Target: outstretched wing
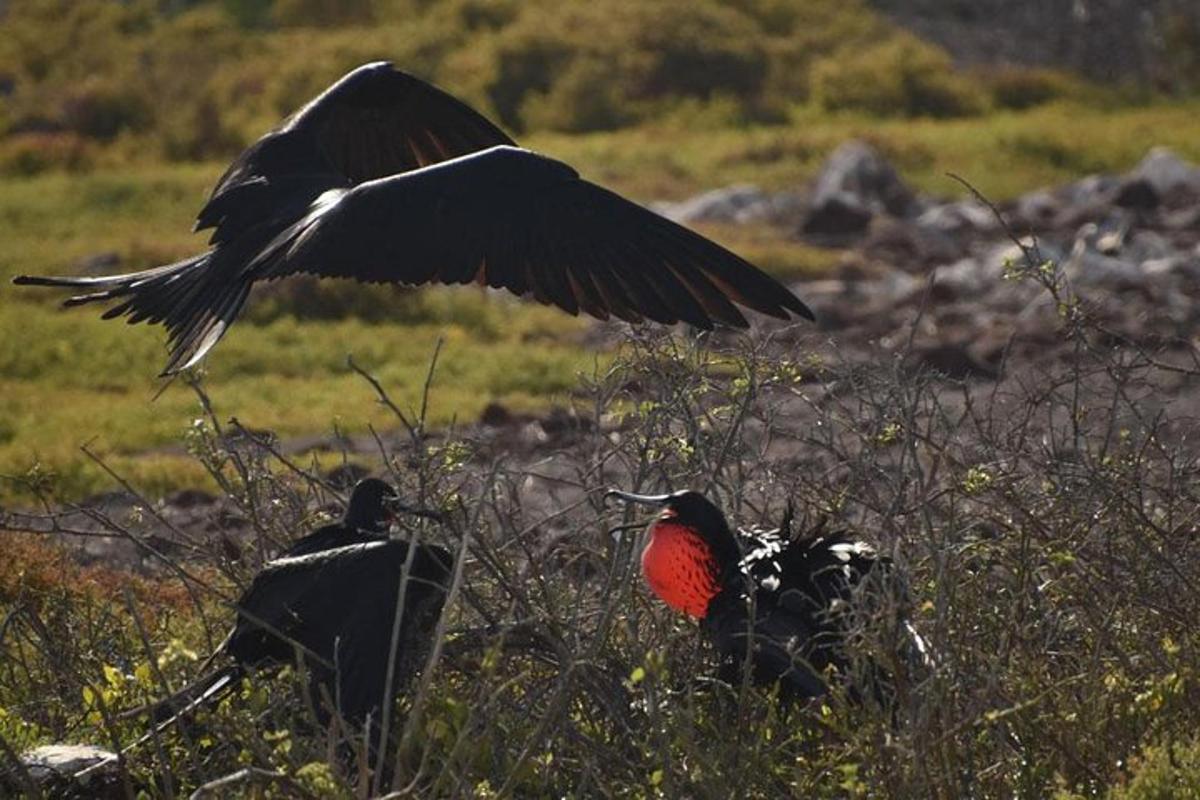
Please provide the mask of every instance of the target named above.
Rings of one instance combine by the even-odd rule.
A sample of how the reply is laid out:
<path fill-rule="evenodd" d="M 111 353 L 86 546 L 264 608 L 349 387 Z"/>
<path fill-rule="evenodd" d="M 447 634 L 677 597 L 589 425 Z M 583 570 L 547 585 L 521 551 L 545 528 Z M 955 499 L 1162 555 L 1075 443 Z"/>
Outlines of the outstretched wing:
<path fill-rule="evenodd" d="M 184 261 L 130 274 L 98 277 L 17 276 L 14 283 L 77 288 L 86 292 L 66 300 L 67 305 L 118 300 L 104 318 L 127 316 L 129 322 L 162 322 L 168 328 L 171 354 L 163 375 L 194 365 L 221 337 L 236 318 L 250 291 L 250 281 L 242 278 L 246 265 L 275 237 L 305 215 L 313 201 L 327 190 L 352 187 L 362 181 L 411 170 L 512 141 L 479 113 L 435 87 L 379 61 L 350 72 L 277 128 L 246 149 L 226 171 L 198 216 L 196 230 L 213 228 L 210 251 Z"/>
<path fill-rule="evenodd" d="M 263 202 L 273 204 L 300 195 L 311 201 L 320 191 L 337 186 L 354 186 L 361 182 L 408 171 L 513 141 L 497 127 L 465 104 L 432 85 L 394 68 L 389 62 L 376 62 L 354 69 L 241 154 L 219 180 L 209 200 L 198 216 L 196 230 L 216 227 L 213 242 L 225 241 L 265 215 Z"/>
<path fill-rule="evenodd" d="M 743 328 L 748 324 L 734 303 L 783 319 L 793 314 L 812 319 L 811 311 L 783 285 L 725 248 L 616 194 L 584 180 L 569 166 L 518 148 L 502 146 L 430 167 L 323 194 L 304 217 L 277 237 L 250 266 L 253 279 L 299 273 L 407 284 L 476 282 L 534 298 L 577 315 L 580 310 L 602 319 L 614 316 L 633 322 L 647 319 L 668 324 L 682 320 L 707 330 L 716 321 Z"/>

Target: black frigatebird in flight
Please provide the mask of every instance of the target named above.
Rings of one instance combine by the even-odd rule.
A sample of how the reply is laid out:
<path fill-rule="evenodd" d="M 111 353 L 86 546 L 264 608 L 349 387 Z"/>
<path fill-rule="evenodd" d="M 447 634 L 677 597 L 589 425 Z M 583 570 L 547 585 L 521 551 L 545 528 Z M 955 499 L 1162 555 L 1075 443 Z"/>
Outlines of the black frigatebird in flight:
<path fill-rule="evenodd" d="M 579 176 L 569 165 L 520 148 L 491 122 L 452 96 L 381 61 L 354 69 L 239 156 L 220 179 L 197 219 L 196 230 L 213 229 L 208 251 L 178 262 L 130 274 L 99 277 L 16 277 L 13 282 L 83 289 L 65 305 L 115 301 L 103 316 L 165 325 L 170 352 L 163 376 L 197 364 L 234 322 L 254 283 L 299 273 L 405 285 L 477 283 L 531 297 L 574 314 L 669 324 L 683 321 L 705 330 L 717 323 L 744 328 L 749 324 L 734 303 L 780 318 L 812 317 L 811 310 L 783 285 L 725 248 Z"/>
<path fill-rule="evenodd" d="M 429 544 L 412 545 L 409 541 L 388 538 L 388 527 L 398 511 L 414 511 L 399 503 L 394 489 L 382 480 L 368 478 L 356 485 L 343 519 L 299 539 L 281 557 L 267 563 L 235 604 L 238 615 L 235 627 L 216 653 L 232 660 L 152 709 L 155 717 L 171 716 L 164 725 L 186 710 L 216 700 L 251 670 L 276 668 L 302 661 L 308 671 L 310 692 L 323 723 L 335 712 L 356 726 L 379 723 L 384 703 L 398 695 L 424 663 L 451 579 L 455 559 L 447 549 Z M 398 636 L 392 637 L 402 582 L 405 589 Z M 393 663 L 391 686 L 387 685 L 389 662 Z M 373 752 L 378 744 L 374 735 L 369 739 Z"/>
<path fill-rule="evenodd" d="M 735 686 L 747 662 L 755 684 L 779 684 L 781 699 L 790 700 L 823 695 L 830 677 L 853 679 L 848 641 L 854 621 L 854 604 L 870 601 L 862 596 L 868 576 L 878 576 L 889 566 L 868 544 L 837 533 L 792 536 L 790 511 L 779 529 L 733 530 L 722 511 L 702 494 L 688 490 L 662 495 L 644 495 L 612 490 L 605 495 L 662 509 L 649 526 L 641 560 L 643 575 L 651 590 L 667 605 L 697 619 L 720 656 L 720 679 Z M 926 646 L 907 620 L 903 620 L 900 648 L 905 659 L 926 659 Z M 864 688 L 883 701 L 886 679 L 881 669 L 870 669 L 869 686 L 850 686 L 852 696 L 860 696 Z M 869 586 L 878 593 L 885 586 Z"/>

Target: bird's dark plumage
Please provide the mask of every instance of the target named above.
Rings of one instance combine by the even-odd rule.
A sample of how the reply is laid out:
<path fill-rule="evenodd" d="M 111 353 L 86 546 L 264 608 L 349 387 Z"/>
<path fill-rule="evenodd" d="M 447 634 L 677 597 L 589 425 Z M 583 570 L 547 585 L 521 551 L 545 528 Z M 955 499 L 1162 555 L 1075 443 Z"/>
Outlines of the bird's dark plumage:
<path fill-rule="evenodd" d="M 220 651 L 232 661 L 162 705 L 169 714 L 216 697 L 247 670 L 303 663 L 308 671 L 311 695 L 323 717 L 334 711 L 356 725 L 379 721 L 382 706 L 401 691 L 424 662 L 453 572 L 453 556 L 443 547 L 387 538 L 387 527 L 397 510 L 410 510 L 398 503 L 396 491 L 386 482 L 371 477 L 356 485 L 342 522 L 323 527 L 296 541 L 281 557 L 266 564 L 237 602 L 238 621 Z M 386 686 L 387 670 L 395 652 L 391 691 Z M 400 632 L 393 643 L 393 623 L 399 610 Z M 402 608 L 398 606 L 402 583 L 404 592 Z"/>
<path fill-rule="evenodd" d="M 389 524 L 396 518 L 398 512 L 411 512 L 415 510 L 400 503 L 396 490 L 389 484 L 377 478 L 366 478 L 355 485 L 342 519 L 336 522 L 320 527 L 292 543 L 278 558 L 294 557 L 348 545 L 386 539 Z"/>
<path fill-rule="evenodd" d="M 779 684 L 784 697 L 812 697 L 825 693 L 827 675 L 847 672 L 851 661 L 847 647 L 854 609 L 864 603 L 865 583 L 887 572 L 888 564 L 870 546 L 839 533 L 792 537 L 789 521 L 776 530 L 733 530 L 718 507 L 698 492 L 684 491 L 666 495 L 639 495 L 614 491 L 609 494 L 630 501 L 662 507 L 662 513 L 650 526 L 642 568 L 654 591 L 667 602 L 698 617 L 721 660 L 720 678 L 733 684 L 741 674 L 749 652 L 750 679 L 759 684 Z M 704 601 L 689 609 L 674 602 L 679 590 L 669 584 L 690 581 Z M 695 559 L 687 551 L 703 553 L 704 571 L 670 569 L 673 561 Z M 905 649 L 916 646 L 923 654 L 924 644 L 905 622 Z M 877 594 L 885 587 L 871 586 Z"/>
<path fill-rule="evenodd" d="M 165 324 L 171 351 L 164 375 L 192 366 L 217 342 L 237 316 L 254 281 L 300 273 L 404 284 L 477 282 L 532 297 L 575 314 L 670 323 L 685 321 L 706 330 L 718 322 L 739 327 L 748 325 L 735 303 L 777 317 L 813 317 L 809 309 L 784 286 L 721 246 L 582 178 L 569 166 L 519 148 L 489 121 L 446 93 L 382 62 L 352 71 L 240 156 L 222 177 L 198 217 L 196 230 L 212 228 L 210 251 L 179 262 L 136 273 L 105 277 L 17 277 L 15 283 L 85 288 L 89 292 L 69 299 L 67 305 L 116 300 L 103 316 Z"/>
<path fill-rule="evenodd" d="M 361 726 L 369 716 L 377 722 L 383 702 L 400 691 L 421 665 L 448 588 L 453 560 L 447 549 L 420 544 L 412 555 L 411 567 L 405 579 L 405 562 L 410 556 L 410 543 L 398 539 L 348 545 L 269 562 L 238 601 L 239 620 L 224 649 L 243 668 L 294 663 L 298 656 L 305 661 L 318 707 L 331 705 L 346 719 Z M 402 580 L 406 583 L 399 636 L 396 641 L 395 682 L 385 697 L 385 680 L 392 649 L 392 632 Z"/>

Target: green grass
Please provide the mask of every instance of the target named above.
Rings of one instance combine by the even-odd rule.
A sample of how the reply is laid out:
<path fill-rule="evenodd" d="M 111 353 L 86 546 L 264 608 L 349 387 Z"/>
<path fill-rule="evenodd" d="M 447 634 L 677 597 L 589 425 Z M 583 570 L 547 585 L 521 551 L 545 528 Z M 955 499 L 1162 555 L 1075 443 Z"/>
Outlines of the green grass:
<path fill-rule="evenodd" d="M 6 181 L 0 189 L 0 281 L 0 474 L 19 474 L 38 462 L 60 474 L 65 497 L 75 497 L 110 485 L 107 479 L 77 452 L 89 440 L 121 470 L 162 491 L 200 479 L 198 469 L 176 454 L 151 451 L 174 444 L 196 411 L 195 399 L 185 387 L 173 386 L 151 403 L 164 355 L 162 330 L 100 321 L 92 310 L 59 311 L 56 292 L 11 287 L 6 280 L 17 273 L 69 273 L 82 258 L 102 253 L 117 253 L 121 270 L 142 268 L 195 252 L 205 240 L 189 231 L 193 217 L 224 165 L 141 164 L 80 174 L 52 173 Z M 206 384 L 221 412 L 285 435 L 328 431 L 334 422 L 353 432 L 387 420 L 373 406 L 370 388 L 345 367 L 348 354 L 376 373 L 404 404 L 414 404 L 437 337 L 446 336 L 432 420 L 471 419 L 492 399 L 527 408 L 543 406 L 570 390 L 578 370 L 590 368 L 593 358 L 577 342 L 584 324 L 551 310 L 458 289 L 400 296 L 383 289 L 350 295 L 351 308 L 363 319 L 298 318 L 274 296 L 252 300 L 249 314 L 214 351 Z M 848 137 L 867 137 L 891 157 L 907 180 L 924 191 L 953 196 L 963 190 L 944 174 L 955 171 L 997 200 L 1094 171 L 1128 169 L 1155 143 L 1200 161 L 1200 104 L 1115 110 L 1060 106 L 960 120 L 876 120 L 851 116 L 798 116 L 792 125 L 738 129 L 689 126 L 680 118 L 636 129 L 601 134 L 532 136 L 526 144 L 575 164 L 585 176 L 642 200 L 679 197 L 729 183 L 753 182 L 774 190 L 798 186 L 811 177 L 830 150 Z M 785 230 L 756 226 L 706 226 L 703 231 L 780 276 L 801 277 L 825 274 L 836 266 L 840 253 L 800 245 Z M 0 499 L 15 491 L 5 483 Z"/>
<path fill-rule="evenodd" d="M 368 422 L 389 431 L 397 422 L 375 402 L 372 388 L 346 365 L 348 355 L 379 378 L 402 409 L 416 408 L 437 339 L 444 338 L 429 421 L 442 426 L 456 419 L 470 421 L 493 399 L 521 409 L 541 406 L 568 393 L 578 371 L 591 368 L 592 358 L 574 342 L 581 323 L 557 312 L 464 292 L 429 292 L 422 301 L 448 311 L 441 321 L 403 326 L 359 321 L 307 322 L 284 316 L 264 325 L 240 324 L 217 349 L 204 380 L 221 416 L 236 415 L 246 426 L 271 429 L 283 436 L 340 429 L 352 434 L 365 432 Z M 179 454 L 180 435 L 200 410 L 193 392 L 180 381 L 152 400 L 160 384 L 154 377 L 162 363 L 161 331 L 100 322 L 90 315 L 64 314 L 35 304 L 23 303 L 0 317 L 0 473 L 19 474 L 38 462 L 58 472 L 67 497 L 102 489 L 106 479 L 77 452 L 80 444 L 91 441 L 113 466 L 161 491 L 200 479 L 199 468 Z M 449 311 L 462 311 L 474 324 L 452 323 Z"/>
<path fill-rule="evenodd" d="M 961 195 L 962 188 L 946 176 L 947 171 L 961 175 L 995 200 L 1007 199 L 1036 187 L 1072 180 L 1088 172 L 1125 170 L 1135 165 L 1152 145 L 1167 145 L 1189 159 L 1200 161 L 1200 103 L 1193 102 L 1110 109 L 1063 103 L 1030 110 L 958 119 L 882 119 L 853 115 L 824 115 L 798 109 L 790 125 L 711 129 L 689 126 L 686 119 L 615 132 L 575 136 L 540 134 L 525 143 L 576 164 L 584 174 L 641 198 L 678 198 L 729 183 L 750 182 L 772 190 L 794 188 L 814 175 L 829 152 L 849 137 L 870 140 L 890 158 L 905 179 L 923 191 L 946 196 Z"/>

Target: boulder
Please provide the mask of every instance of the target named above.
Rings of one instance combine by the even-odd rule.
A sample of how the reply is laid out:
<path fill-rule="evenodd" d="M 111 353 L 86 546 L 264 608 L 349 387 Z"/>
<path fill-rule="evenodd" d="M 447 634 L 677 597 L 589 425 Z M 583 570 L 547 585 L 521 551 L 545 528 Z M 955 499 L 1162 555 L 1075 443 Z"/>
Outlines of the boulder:
<path fill-rule="evenodd" d="M 1020 196 L 1009 211 L 1008 216 L 1014 229 L 1019 232 L 1027 230 L 1042 231 L 1052 228 L 1064 207 L 1062 202 L 1052 190 L 1040 189 Z"/>
<path fill-rule="evenodd" d="M 993 234 L 999 229 L 999 224 L 992 210 L 977 200 L 959 200 L 930 207 L 918 216 L 915 222 L 921 228 L 934 231 L 947 236 L 969 236 L 981 234 Z"/>
<path fill-rule="evenodd" d="M 883 214 L 899 217 L 911 217 L 920 213 L 921 205 L 914 193 L 900 178 L 889 162 L 870 145 L 858 140 L 851 140 L 838 147 L 826 161 L 814 183 L 807 214 L 801 224 L 801 232 L 812 235 L 844 236 L 864 232 L 873 216 Z"/>
<path fill-rule="evenodd" d="M 1161 197 L 1182 196 L 1190 200 L 1200 199 L 1200 169 L 1181 158 L 1167 147 L 1154 147 L 1129 175 L 1133 178 L 1143 180 Z"/>
<path fill-rule="evenodd" d="M 654 209 L 674 221 L 684 224 L 699 222 L 740 223 L 768 220 L 773 214 L 773 197 L 754 185 L 735 185 L 710 191 L 678 203 L 660 203 Z"/>
<path fill-rule="evenodd" d="M 862 245 L 862 250 L 868 257 L 911 272 L 923 272 L 934 266 L 951 263 L 967 255 L 966 243 L 961 239 L 941 232 L 935 229 L 921 226 L 908 221 L 887 217 L 878 217 L 871 223 L 867 240 Z"/>
<path fill-rule="evenodd" d="M 126 793 L 123 785 L 117 756 L 110 751 L 87 745 L 54 744 L 40 747 L 22 754 L 21 761 L 25 776 L 7 771 L 0 773 L 0 789 L 4 790 L 6 796 L 18 796 L 29 788 L 29 781 L 43 796 L 70 800 L 92 798 L 99 800 L 124 797 Z"/>
<path fill-rule="evenodd" d="M 481 412 L 479 421 L 482 426 L 494 428 L 506 427 L 517 423 L 518 419 L 505 405 L 492 401 Z"/>
<path fill-rule="evenodd" d="M 1159 205 L 1160 197 L 1153 184 L 1144 178 L 1132 177 L 1122 182 L 1115 194 L 1112 201 L 1116 206 L 1137 211 L 1151 211 Z"/>

